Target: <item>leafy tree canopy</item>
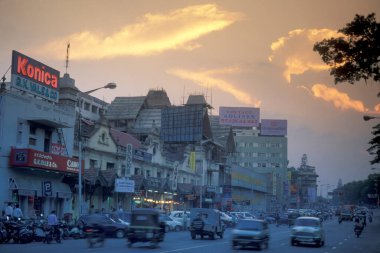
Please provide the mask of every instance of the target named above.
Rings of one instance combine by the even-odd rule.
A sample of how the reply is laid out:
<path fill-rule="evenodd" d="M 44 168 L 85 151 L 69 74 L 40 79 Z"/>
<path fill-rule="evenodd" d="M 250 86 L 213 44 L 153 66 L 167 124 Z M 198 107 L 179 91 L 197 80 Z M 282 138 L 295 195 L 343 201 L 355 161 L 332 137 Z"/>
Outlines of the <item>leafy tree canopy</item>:
<path fill-rule="evenodd" d="M 346 81 L 352 84 L 361 79 L 367 80 L 371 78 L 375 81 L 380 81 L 380 23 L 377 23 L 375 17 L 375 12 L 366 16 L 356 15 L 353 21 L 349 23 L 343 28 L 337 31 L 344 35 L 343 36 L 336 38 L 325 39 L 315 44 L 313 50 L 319 53 L 323 61 L 330 66 L 330 75 L 334 76 L 335 84 Z"/>

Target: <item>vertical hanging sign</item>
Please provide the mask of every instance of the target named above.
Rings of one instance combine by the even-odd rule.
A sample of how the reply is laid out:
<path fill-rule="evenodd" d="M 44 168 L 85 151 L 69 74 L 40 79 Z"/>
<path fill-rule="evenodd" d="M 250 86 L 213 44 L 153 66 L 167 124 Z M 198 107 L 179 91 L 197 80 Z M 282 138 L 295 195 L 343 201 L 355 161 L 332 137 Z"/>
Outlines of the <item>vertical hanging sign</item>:
<path fill-rule="evenodd" d="M 126 174 L 128 171 L 129 175 L 131 173 L 132 165 L 132 157 L 133 153 L 132 150 L 133 152 L 132 144 L 127 144 L 126 151 Z M 126 176 L 125 174 L 124 176 Z"/>
<path fill-rule="evenodd" d="M 173 174 L 172 189 L 173 191 L 177 190 L 177 186 L 178 172 L 179 163 L 177 160 L 175 163 L 174 161 L 173 168 Z"/>

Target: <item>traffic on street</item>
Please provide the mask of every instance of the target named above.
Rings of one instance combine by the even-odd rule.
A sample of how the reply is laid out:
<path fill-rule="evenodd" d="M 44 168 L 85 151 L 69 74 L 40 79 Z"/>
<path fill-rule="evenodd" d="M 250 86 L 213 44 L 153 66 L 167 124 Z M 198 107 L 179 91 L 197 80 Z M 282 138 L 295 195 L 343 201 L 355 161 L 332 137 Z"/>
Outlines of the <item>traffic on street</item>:
<path fill-rule="evenodd" d="M 135 242 L 132 248 L 128 246 L 127 238 L 105 238 L 104 244 L 96 245 L 90 248 L 86 238 L 77 239 L 71 238 L 64 240 L 60 243 L 54 241 L 49 244 L 35 241 L 25 244 L 8 242 L 0 245 L 0 252 L 5 253 L 20 253 L 24 252 L 33 253 L 37 253 L 52 252 L 56 253 L 77 252 L 106 252 L 110 253 L 127 252 L 158 252 L 162 253 L 179 252 L 247 252 L 247 250 L 259 251 L 260 249 L 256 247 L 233 247 L 233 234 L 236 230 L 238 226 L 232 227 L 226 227 L 223 238 L 216 236 L 213 240 L 210 236 L 199 237 L 192 239 L 191 224 L 189 230 L 174 231 L 170 231 L 165 234 L 164 240 L 154 247 L 148 242 Z M 321 252 L 325 253 L 332 252 L 336 253 L 359 252 L 380 252 L 380 242 L 378 239 L 380 228 L 380 210 L 376 209 L 372 211 L 371 222 L 367 221 L 366 225 L 359 237 L 354 234 L 355 221 L 348 220 L 340 221 L 339 216 L 334 216 L 322 222 L 322 226 L 325 233 L 325 241 L 323 246 L 307 244 L 296 244 L 292 245 L 291 240 L 292 231 L 297 224 L 289 226 L 284 224 L 278 226 L 274 223 L 268 225 L 269 237 L 268 246 L 263 249 L 264 252 Z M 246 221 L 250 219 L 242 219 Z"/>

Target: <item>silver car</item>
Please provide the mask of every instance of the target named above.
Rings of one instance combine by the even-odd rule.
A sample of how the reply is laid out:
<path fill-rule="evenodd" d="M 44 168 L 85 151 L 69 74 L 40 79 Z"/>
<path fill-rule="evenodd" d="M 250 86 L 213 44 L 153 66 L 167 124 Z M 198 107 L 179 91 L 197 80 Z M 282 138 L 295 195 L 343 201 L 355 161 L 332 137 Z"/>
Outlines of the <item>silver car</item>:
<path fill-rule="evenodd" d="M 325 241 L 325 231 L 322 223 L 320 219 L 315 217 L 300 217 L 295 220 L 294 226 L 291 231 L 290 240 L 292 246 L 298 244 L 315 244 L 320 247 L 324 245 Z"/>
<path fill-rule="evenodd" d="M 232 232 L 232 247 L 234 248 L 239 246 L 242 247 L 256 247 L 260 249 L 260 250 L 264 248 L 268 248 L 270 236 L 269 235 L 269 230 L 267 222 L 263 220 L 249 219 L 242 219 L 237 223 L 236 227 Z"/>

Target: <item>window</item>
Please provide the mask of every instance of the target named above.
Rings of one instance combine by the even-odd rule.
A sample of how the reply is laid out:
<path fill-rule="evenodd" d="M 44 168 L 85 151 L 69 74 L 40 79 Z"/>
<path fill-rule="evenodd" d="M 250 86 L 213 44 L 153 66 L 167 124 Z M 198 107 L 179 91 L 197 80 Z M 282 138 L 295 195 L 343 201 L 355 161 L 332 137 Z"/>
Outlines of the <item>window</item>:
<path fill-rule="evenodd" d="M 37 129 L 35 126 L 30 126 L 30 135 L 36 135 Z"/>
<path fill-rule="evenodd" d="M 141 175 L 141 169 L 139 168 L 135 168 L 135 173 L 133 174 L 137 175 Z"/>
<path fill-rule="evenodd" d="M 29 145 L 34 146 L 36 146 L 37 142 L 38 141 L 34 138 L 29 138 Z"/>
<path fill-rule="evenodd" d="M 162 174 L 161 176 L 161 172 L 157 172 L 157 178 L 161 178 Z"/>
<path fill-rule="evenodd" d="M 90 109 L 90 103 L 85 102 L 84 105 L 84 110 L 89 111 Z"/>
<path fill-rule="evenodd" d="M 51 139 L 52 133 L 51 131 L 47 130 L 45 130 L 44 148 L 44 152 L 50 152 Z"/>
<path fill-rule="evenodd" d="M 93 159 L 90 159 L 90 168 L 97 168 L 97 165 L 98 161 Z"/>
<path fill-rule="evenodd" d="M 94 105 L 93 105 L 91 110 L 93 114 L 94 113 L 97 113 L 98 109 L 98 107 Z"/>
<path fill-rule="evenodd" d="M 151 177 L 151 173 L 150 170 L 146 170 L 146 177 L 148 177 L 146 178 Z"/>
<path fill-rule="evenodd" d="M 113 163 L 107 162 L 106 167 L 106 169 L 114 169 L 115 168 L 115 164 Z"/>

